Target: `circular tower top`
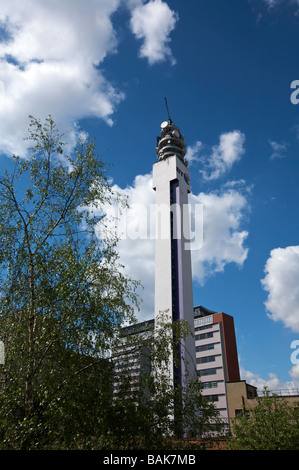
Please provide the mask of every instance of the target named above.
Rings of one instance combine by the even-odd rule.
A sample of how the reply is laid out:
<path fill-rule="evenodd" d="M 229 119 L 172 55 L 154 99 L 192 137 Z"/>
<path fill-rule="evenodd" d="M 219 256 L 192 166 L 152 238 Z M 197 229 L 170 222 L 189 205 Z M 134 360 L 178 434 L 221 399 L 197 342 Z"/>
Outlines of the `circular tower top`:
<path fill-rule="evenodd" d="M 184 157 L 185 157 L 186 153 L 186 144 L 184 140 L 184 136 L 180 134 L 180 129 L 174 124 L 169 117 L 169 121 L 164 121 L 161 125 L 161 138 L 159 135 L 157 138 L 157 145 L 156 149 L 157 155 L 159 161 L 166 159 L 171 156 L 176 156 L 187 166 L 188 164 Z"/>

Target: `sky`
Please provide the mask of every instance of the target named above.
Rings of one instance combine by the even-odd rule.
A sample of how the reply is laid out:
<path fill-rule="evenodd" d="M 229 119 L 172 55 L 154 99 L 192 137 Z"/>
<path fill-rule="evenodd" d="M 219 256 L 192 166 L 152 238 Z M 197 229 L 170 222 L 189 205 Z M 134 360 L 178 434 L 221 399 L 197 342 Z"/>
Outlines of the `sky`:
<path fill-rule="evenodd" d="M 168 118 L 164 99 L 166 95 L 171 118 L 185 136 L 192 189 L 189 200 L 192 207 L 202 206 L 202 244 L 192 251 L 194 305 L 229 314 L 234 317 L 241 378 L 260 388 L 267 386 L 271 390 L 299 388 L 299 239 L 298 235 L 299 163 L 299 0 L 56 0 L 0 0 L 0 171 L 10 167 L 12 153 L 26 156 L 25 143 L 30 115 L 43 120 L 50 114 L 61 130 L 71 130 L 68 143 L 70 151 L 81 131 L 96 139 L 97 150 L 112 167 L 108 172 L 113 189 L 129 198 L 130 211 L 126 212 L 128 232 L 121 238 L 118 250 L 126 273 L 143 284 L 141 311 L 136 313 L 139 320 L 154 318 L 154 239 L 148 235 L 152 222 L 149 210 L 156 200 L 152 186 L 152 168 L 156 160 L 156 138 L 160 133 L 160 124 Z"/>

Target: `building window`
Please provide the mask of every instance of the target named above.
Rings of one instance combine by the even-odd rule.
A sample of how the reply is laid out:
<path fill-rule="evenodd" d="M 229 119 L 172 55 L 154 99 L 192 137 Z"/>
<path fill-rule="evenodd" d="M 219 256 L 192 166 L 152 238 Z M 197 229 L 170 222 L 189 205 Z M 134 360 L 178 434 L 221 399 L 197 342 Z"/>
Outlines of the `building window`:
<path fill-rule="evenodd" d="M 215 368 L 208 368 L 210 369 L 205 369 L 198 371 L 197 370 L 197 374 L 200 378 L 200 376 L 211 375 L 216 375 L 217 371 L 217 369 Z"/>
<path fill-rule="evenodd" d="M 216 357 L 217 356 L 207 356 L 205 357 L 197 358 L 196 360 L 197 364 L 200 364 L 210 362 L 214 362 Z"/>
<path fill-rule="evenodd" d="M 249 415 L 249 411 L 245 409 L 235 409 L 235 417 L 237 417 L 241 415 L 244 415 L 248 417 Z"/>
<path fill-rule="evenodd" d="M 210 343 L 210 344 L 198 346 L 196 348 L 196 352 L 200 352 L 208 350 L 210 350 L 214 349 L 215 345 L 214 343 Z"/>
<path fill-rule="evenodd" d="M 212 325 L 207 325 L 205 326 L 195 327 L 195 331 L 200 331 L 208 329 L 210 329 L 214 326 Z"/>
<path fill-rule="evenodd" d="M 208 323 L 213 323 L 213 316 L 206 316 L 208 317 L 204 317 L 195 319 L 194 324 L 195 322 L 195 326 L 197 326 L 201 324 Z M 196 313 L 196 308 L 195 311 Z"/>
<path fill-rule="evenodd" d="M 203 382 L 202 384 L 204 389 L 215 388 L 219 387 L 218 386 L 218 382 L 216 381 L 211 381 L 209 382 Z"/>
<path fill-rule="evenodd" d="M 219 401 L 219 396 L 217 395 L 206 395 L 208 396 L 204 396 L 203 398 L 210 402 L 214 402 Z"/>
<path fill-rule="evenodd" d="M 201 340 L 211 338 L 213 337 L 213 332 L 208 332 L 206 333 L 195 335 L 195 340 Z"/>

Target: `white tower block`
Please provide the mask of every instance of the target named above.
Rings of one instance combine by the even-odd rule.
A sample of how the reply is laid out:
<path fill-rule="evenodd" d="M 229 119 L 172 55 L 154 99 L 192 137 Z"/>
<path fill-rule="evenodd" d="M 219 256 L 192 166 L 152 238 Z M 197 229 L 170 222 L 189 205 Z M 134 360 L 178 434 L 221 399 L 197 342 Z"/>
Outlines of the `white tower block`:
<path fill-rule="evenodd" d="M 190 234 L 188 204 L 188 194 L 190 190 L 190 178 L 187 163 L 184 158 L 186 145 L 178 127 L 173 124 L 170 118 L 161 124 L 161 136 L 157 140 L 157 150 L 158 162 L 153 165 L 153 187 L 156 192 L 156 230 L 155 263 L 155 320 L 162 313 L 167 317 L 167 321 L 172 323 L 178 320 L 186 320 L 193 335 L 194 331 L 193 294 L 190 243 Z M 174 386 L 179 385 L 184 385 L 186 375 L 193 378 L 196 374 L 194 337 L 190 334 L 181 346 L 179 366 L 175 368 L 173 358 L 173 351 L 170 351 L 171 359 L 167 373 Z"/>

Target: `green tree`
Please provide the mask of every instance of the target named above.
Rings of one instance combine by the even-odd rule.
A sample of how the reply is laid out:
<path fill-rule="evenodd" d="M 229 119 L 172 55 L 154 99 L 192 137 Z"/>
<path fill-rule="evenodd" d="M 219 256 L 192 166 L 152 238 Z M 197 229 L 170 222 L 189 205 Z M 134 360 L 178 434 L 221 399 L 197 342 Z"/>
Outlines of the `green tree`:
<path fill-rule="evenodd" d="M 5 342 L 5 363 L 0 372 L 3 385 L 0 395 L 0 430 L 2 446 L 14 446 L 18 448 L 42 448 L 60 442 L 68 442 L 69 447 L 85 434 L 91 434 L 95 420 L 90 400 L 100 403 L 104 398 L 101 382 L 109 383 L 110 366 L 105 358 L 111 339 L 123 322 L 134 320 L 134 307 L 137 302 L 136 289 L 137 283 L 122 274 L 116 252 L 116 239 L 99 240 L 94 227 L 105 223 L 105 216 L 100 209 L 114 197 L 107 180 L 107 168 L 96 153 L 94 141 L 81 138 L 71 155 L 66 154 L 65 136 L 59 133 L 51 117 L 42 122 L 30 116 L 29 140 L 30 144 L 26 158 L 12 157 L 14 167 L 12 172 L 5 171 L 0 180 L 0 339 Z M 82 397 L 77 413 L 78 397 Z M 82 394 L 83 379 L 85 388 Z"/>
<path fill-rule="evenodd" d="M 299 402 L 293 406 L 289 405 L 285 397 L 281 397 L 276 395 L 271 395 L 269 391 L 265 388 L 263 396 L 257 398 L 257 407 L 245 411 L 235 419 L 232 428 L 232 436 L 228 444 L 230 449 L 235 450 L 299 450 Z"/>

